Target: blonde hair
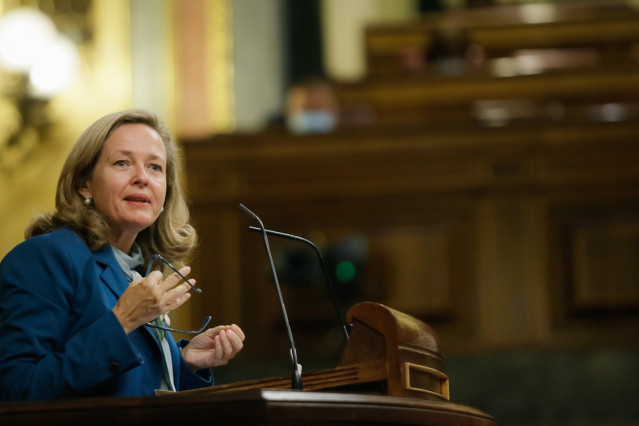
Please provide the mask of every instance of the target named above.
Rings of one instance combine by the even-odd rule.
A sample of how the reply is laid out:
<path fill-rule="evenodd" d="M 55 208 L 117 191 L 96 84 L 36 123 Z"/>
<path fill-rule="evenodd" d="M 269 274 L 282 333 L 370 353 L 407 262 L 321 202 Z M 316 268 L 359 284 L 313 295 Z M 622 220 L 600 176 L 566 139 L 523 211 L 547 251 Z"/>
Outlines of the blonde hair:
<path fill-rule="evenodd" d="M 83 132 L 73 147 L 64 164 L 57 186 L 55 211 L 34 218 L 25 231 L 25 238 L 47 233 L 67 225 L 81 236 L 92 251 L 98 250 L 109 241 L 111 234 L 108 224 L 102 214 L 92 206 L 87 206 L 80 192 L 92 174 L 99 156 L 106 141 L 114 130 L 125 124 L 138 123 L 144 124 L 157 131 L 163 141 L 167 156 L 166 178 L 167 186 L 164 210 L 155 223 L 139 233 L 136 240 L 141 247 L 146 260 L 153 254 L 158 253 L 177 265 L 181 265 L 187 260 L 197 243 L 197 234 L 189 222 L 189 211 L 179 181 L 180 158 L 178 149 L 168 129 L 156 115 L 148 111 L 140 109 L 133 109 L 106 115 L 95 122 Z"/>

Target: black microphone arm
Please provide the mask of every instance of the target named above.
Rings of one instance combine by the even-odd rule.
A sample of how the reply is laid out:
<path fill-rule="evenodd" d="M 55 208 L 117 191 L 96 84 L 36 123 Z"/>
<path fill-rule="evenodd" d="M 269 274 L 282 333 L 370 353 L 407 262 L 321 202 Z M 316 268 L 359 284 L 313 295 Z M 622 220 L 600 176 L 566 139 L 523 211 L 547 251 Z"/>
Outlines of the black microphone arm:
<path fill-rule="evenodd" d="M 266 230 L 260 218 L 254 213 L 242 204 L 238 204 L 244 211 L 258 222 L 262 233 L 274 280 L 286 327 L 291 348 L 290 347 L 291 356 L 294 366 L 294 371 L 292 379 L 292 389 L 303 390 L 301 371 L 302 367 L 298 361 L 296 349 L 290 325 L 281 290 L 269 244 Z"/>
<path fill-rule="evenodd" d="M 309 240 L 298 236 L 281 232 L 250 226 L 249 229 L 256 232 L 264 232 L 269 235 L 290 239 L 302 242 L 312 247 L 319 258 L 325 279 L 326 286 L 333 303 L 339 326 L 342 330 L 347 342 L 349 339 L 348 324 L 345 322 L 335 293 L 334 286 L 331 280 L 324 260 L 321 252 L 316 245 Z"/>

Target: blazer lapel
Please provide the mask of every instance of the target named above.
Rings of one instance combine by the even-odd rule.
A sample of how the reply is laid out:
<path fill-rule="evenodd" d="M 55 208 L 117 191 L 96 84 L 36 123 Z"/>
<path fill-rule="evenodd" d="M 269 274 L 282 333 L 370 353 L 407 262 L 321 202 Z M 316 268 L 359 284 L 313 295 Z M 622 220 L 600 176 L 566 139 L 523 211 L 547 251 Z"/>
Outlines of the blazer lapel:
<path fill-rule="evenodd" d="M 102 272 L 100 276 L 101 281 L 107 286 L 118 300 L 127 288 L 129 284 L 125 275 L 117 261 L 110 245 L 107 244 L 93 254 L 98 265 L 102 268 Z M 139 327 L 152 337 L 157 346 L 158 350 L 161 350 L 161 346 L 157 334 L 153 331 L 151 327 L 145 326 Z"/>
<path fill-rule="evenodd" d="M 117 261 L 110 245 L 106 244 L 98 251 L 94 252 L 94 256 L 97 264 L 102 268 L 102 272 L 100 278 L 103 282 L 113 293 L 118 299 L 128 287 L 128 281 Z"/>

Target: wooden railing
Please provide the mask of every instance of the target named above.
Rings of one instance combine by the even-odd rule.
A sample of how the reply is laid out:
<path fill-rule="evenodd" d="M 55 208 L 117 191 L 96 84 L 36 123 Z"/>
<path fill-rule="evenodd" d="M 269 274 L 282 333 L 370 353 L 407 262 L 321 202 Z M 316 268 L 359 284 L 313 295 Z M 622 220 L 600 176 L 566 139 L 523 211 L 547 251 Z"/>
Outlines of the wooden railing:
<path fill-rule="evenodd" d="M 457 54 L 476 62 L 468 64 L 470 68 L 478 65 L 478 56 L 466 56 L 465 47 L 472 46 L 480 51 L 483 59 L 511 57 L 519 51 L 545 49 L 562 49 L 567 53 L 574 51 L 590 51 L 599 64 L 636 60 L 636 45 L 639 40 L 639 10 L 628 2 L 616 1 L 581 2 L 494 7 L 482 9 L 456 9 L 424 16 L 420 21 L 388 25 L 373 25 L 366 30 L 368 77 L 398 76 L 418 72 L 434 73 L 430 63 L 419 69 L 419 59 L 432 59 L 432 53 Z"/>

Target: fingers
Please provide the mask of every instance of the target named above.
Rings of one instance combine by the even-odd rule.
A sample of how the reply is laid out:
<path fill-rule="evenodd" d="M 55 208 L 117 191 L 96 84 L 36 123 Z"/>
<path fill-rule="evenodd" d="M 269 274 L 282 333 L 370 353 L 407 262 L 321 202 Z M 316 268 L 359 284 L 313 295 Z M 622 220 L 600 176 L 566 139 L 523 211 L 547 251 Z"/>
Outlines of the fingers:
<path fill-rule="evenodd" d="M 139 285 L 139 284 L 148 283 L 152 285 L 158 285 L 161 280 L 163 276 L 161 272 L 156 270 L 157 271 L 153 271 L 145 278 L 143 278 L 139 280 L 132 281 L 130 282 L 130 286 Z"/>
<path fill-rule="evenodd" d="M 223 330 L 231 330 L 239 337 L 240 341 L 244 341 L 245 337 L 244 333 L 238 325 L 233 324 L 231 325 L 219 325 L 208 329 L 206 333 L 210 335 L 211 338 L 213 338 Z"/>
<path fill-rule="evenodd" d="M 239 337 L 240 341 L 244 341 L 245 340 L 245 336 L 243 331 L 242 331 L 240 327 L 235 324 L 233 324 L 230 326 L 230 330 L 231 330 Z"/>
<path fill-rule="evenodd" d="M 190 293 L 186 292 L 176 296 L 174 300 L 170 300 L 165 306 L 168 311 L 167 312 L 173 311 L 190 299 L 191 295 Z"/>
<path fill-rule="evenodd" d="M 232 330 L 225 330 L 225 333 L 227 337 L 230 344 L 230 349 L 232 350 L 233 356 L 243 348 L 243 341 L 244 339 L 239 336 Z M 225 352 L 227 348 L 228 347 L 225 347 Z"/>
<path fill-rule="evenodd" d="M 185 294 L 191 289 L 191 284 L 190 286 L 186 281 L 178 286 L 174 287 L 169 290 L 165 291 L 166 299 L 164 299 L 168 302 L 174 300 L 179 297 Z M 192 285 L 196 281 L 192 279 L 190 281 Z"/>
<path fill-rule="evenodd" d="M 161 285 L 166 292 L 178 284 L 182 279 L 179 274 L 173 273 L 166 278 L 161 284 Z M 191 268 L 188 266 L 184 266 L 179 270 L 182 275 L 186 277 L 191 271 Z M 193 285 L 195 284 L 195 280 L 191 279 L 189 281 Z M 184 283 L 189 287 L 188 284 Z"/>
<path fill-rule="evenodd" d="M 214 342 L 214 350 L 212 354 L 213 364 L 218 365 L 224 365 L 238 353 L 243 348 L 243 344 L 240 338 L 234 332 L 229 329 L 223 329 L 215 337 Z"/>
<path fill-rule="evenodd" d="M 204 332 L 212 339 L 214 339 L 219 333 L 221 331 L 229 327 L 226 325 L 220 325 L 208 329 Z"/>
<path fill-rule="evenodd" d="M 191 370 L 195 371 L 199 369 L 226 365 L 243 347 L 244 333 L 236 324 L 231 325 L 222 325 L 210 328 L 193 338 L 181 351 L 185 361 Z"/>
<path fill-rule="evenodd" d="M 177 283 L 182 279 L 178 274 L 174 273 L 163 280 L 163 275 L 161 271 L 156 270 L 151 272 L 146 278 L 131 283 L 131 285 L 136 287 L 136 292 L 139 296 L 139 303 L 143 304 L 139 307 L 141 312 L 145 311 L 154 318 L 176 309 L 189 300 L 191 294 L 188 292 L 195 283 L 194 279 L 189 280 L 190 284 L 186 282 L 176 286 Z M 190 267 L 186 266 L 180 269 L 180 273 L 185 275 L 192 271 Z"/>
<path fill-rule="evenodd" d="M 222 349 L 222 358 L 227 360 L 232 358 L 242 349 L 243 345 L 242 339 L 233 331 L 230 329 L 222 330 L 216 338 L 216 352 L 219 347 L 218 344 L 218 338 Z"/>
<path fill-rule="evenodd" d="M 177 284 L 184 279 L 179 274 L 175 273 L 171 274 L 165 279 L 161 281 L 162 275 L 160 271 L 153 271 L 147 278 L 151 284 L 155 287 L 156 294 L 159 298 L 158 302 L 165 308 L 165 312 L 174 310 L 187 301 L 190 297 L 189 290 L 195 285 L 196 279 L 191 279 L 177 286 Z M 190 266 L 184 266 L 179 270 L 182 275 L 187 276 L 191 271 Z"/>
<path fill-rule="evenodd" d="M 222 343 L 220 333 L 214 337 L 214 349 L 212 353 L 212 357 L 213 359 L 212 364 L 216 366 L 223 365 L 227 363 L 224 354 L 224 348 Z"/>

